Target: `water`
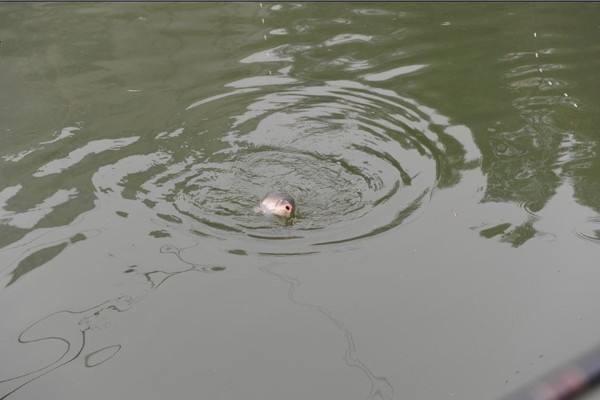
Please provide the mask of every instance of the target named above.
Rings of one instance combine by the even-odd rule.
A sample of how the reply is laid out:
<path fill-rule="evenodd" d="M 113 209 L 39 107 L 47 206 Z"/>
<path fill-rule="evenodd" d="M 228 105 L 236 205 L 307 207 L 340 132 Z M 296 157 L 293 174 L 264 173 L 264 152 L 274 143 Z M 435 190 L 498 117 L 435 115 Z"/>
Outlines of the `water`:
<path fill-rule="evenodd" d="M 340 4 L 247 3 L 243 4 L 37 4 L 5 5 L 0 8 L 0 313 L 1 319 L 0 398 L 124 398 L 367 399 L 498 398 L 596 344 L 600 333 L 596 260 L 600 242 L 599 92 L 600 40 L 598 4 Z M 286 190 L 296 198 L 299 215 L 288 225 L 253 213 L 261 197 L 273 190 Z"/>

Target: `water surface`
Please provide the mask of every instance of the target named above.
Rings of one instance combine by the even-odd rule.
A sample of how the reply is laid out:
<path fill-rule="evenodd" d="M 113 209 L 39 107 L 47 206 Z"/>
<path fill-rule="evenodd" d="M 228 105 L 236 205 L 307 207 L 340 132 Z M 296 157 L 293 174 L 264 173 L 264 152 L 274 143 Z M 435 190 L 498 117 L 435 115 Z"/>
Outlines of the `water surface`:
<path fill-rule="evenodd" d="M 118 398 L 151 399 L 196 397 L 218 399 L 469 399 L 498 398 L 596 344 L 600 334 L 597 258 L 600 242 L 600 162 L 597 156 L 600 96 L 600 6 L 593 4 L 421 4 L 210 3 L 204 4 L 5 4 L 0 9 L 0 313 L 2 320 L 0 398 Z M 262 196 L 274 190 L 284 190 L 295 196 L 299 214 L 288 224 L 253 213 Z"/>

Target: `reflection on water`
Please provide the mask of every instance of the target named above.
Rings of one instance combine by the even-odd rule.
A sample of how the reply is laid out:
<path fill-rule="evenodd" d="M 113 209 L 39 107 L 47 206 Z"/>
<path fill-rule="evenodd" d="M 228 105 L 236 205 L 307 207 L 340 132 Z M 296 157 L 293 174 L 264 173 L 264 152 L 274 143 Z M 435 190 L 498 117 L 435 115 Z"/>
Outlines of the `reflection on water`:
<path fill-rule="evenodd" d="M 123 334 L 136 329 L 133 304 L 153 302 L 158 322 L 179 299 L 158 300 L 155 289 L 173 294 L 197 272 L 217 289 L 206 312 L 213 316 L 224 313 L 233 288 L 245 299 L 258 292 L 274 297 L 240 312 L 236 335 L 249 350 L 277 325 L 281 299 L 269 292 L 269 283 L 237 285 L 268 274 L 289 287 L 287 317 L 300 308 L 320 317 L 321 326 L 306 326 L 307 335 L 332 326 L 345 338 L 345 366 L 339 366 L 340 382 L 357 372 L 370 381 L 369 398 L 479 398 L 499 395 L 567 356 L 561 338 L 575 335 L 583 347 L 599 332 L 593 318 L 570 321 L 572 315 L 597 315 L 593 258 L 600 242 L 599 113 L 598 5 L 471 5 L 250 3 L 246 4 L 155 4 L 139 7 L 112 4 L 20 5 L 0 9 L 0 222 L 0 310 L 9 342 L 0 343 L 15 359 L 14 363 L 0 362 L 0 395 L 5 398 L 50 372 L 43 385 L 61 388 L 62 374 L 81 374 L 73 360 L 95 372 L 123 368 L 118 359 L 130 349 Z M 266 192 L 287 191 L 298 201 L 298 216 L 285 225 L 252 212 Z M 497 375 L 520 363 L 532 342 L 555 355 L 516 379 Z M 290 377 L 314 392 L 285 396 L 345 398 L 347 385 L 313 385 L 306 369 Z M 126 315 L 122 338 L 94 328 L 117 318 Z M 255 382 L 233 367 L 225 373 L 245 393 Z M 338 354 L 320 337 L 306 344 L 320 354 Z M 180 377 L 199 366 L 185 367 L 172 360 L 158 360 Z M 262 311 L 274 317 L 269 326 L 253 327 L 254 318 Z M 540 340 L 534 332 L 547 330 L 558 325 L 566 331 Z M 156 346 L 191 346 L 164 336 Z M 468 388 L 457 383 L 467 372 L 477 380 Z M 475 320 L 481 327 L 475 340 L 467 329 Z M 196 304 L 202 293 L 190 292 L 184 303 Z M 278 360 L 279 353 L 264 347 L 265 359 Z M 305 301 L 296 296 L 300 281 L 306 289 Z M 39 345 L 40 355 L 19 357 Z M 232 353 L 224 346 L 218 359 L 226 359 Z M 181 383 L 177 397 L 190 395 Z"/>
<path fill-rule="evenodd" d="M 1 400 L 6 398 L 24 386 L 61 367 L 77 359 L 84 351 L 86 344 L 86 336 L 94 327 L 95 321 L 102 318 L 106 318 L 105 313 L 126 311 L 132 305 L 132 299 L 125 297 L 106 301 L 96 306 L 80 311 L 74 311 L 66 310 L 53 313 L 41 319 L 26 327 L 18 337 L 18 342 L 25 344 L 47 341 L 56 341 L 64 343 L 64 351 L 60 354 L 49 364 L 7 379 L 0 380 L 2 385 Z M 95 366 L 113 357 L 120 350 L 120 345 L 113 345 L 117 350 L 107 355 L 103 358 L 101 357 L 93 364 L 89 364 L 88 359 L 93 357 L 107 348 L 97 350 L 85 356 L 86 366 Z"/>
<path fill-rule="evenodd" d="M 214 272 L 223 271 L 225 267 L 213 266 L 202 266 L 185 260 L 181 254 L 182 250 L 172 245 L 165 245 L 160 248 L 161 253 L 174 255 L 178 260 L 190 267 L 174 271 L 165 271 L 155 270 L 142 273 L 149 286 L 147 290 L 136 297 L 122 296 L 105 301 L 95 306 L 79 311 L 65 310 L 55 312 L 42 318 L 26 327 L 18 336 L 18 342 L 24 344 L 37 343 L 47 341 L 56 341 L 64 344 L 64 349 L 51 363 L 12 377 L 0 380 L 0 399 L 4 399 L 28 384 L 84 355 L 84 365 L 89 368 L 97 366 L 107 361 L 116 355 L 122 348 L 121 344 L 109 345 L 87 353 L 86 345 L 89 340 L 88 336 L 96 329 L 108 323 L 112 312 L 125 312 L 137 303 L 141 301 L 153 290 L 157 289 L 169 279 L 178 275 L 192 271 L 201 272 Z M 43 257 L 42 252 L 57 249 L 57 254 L 53 254 L 48 258 L 52 258 L 65 248 L 66 243 L 44 249 L 25 258 L 13 273 L 13 277 L 7 286 L 18 279 L 18 275 L 27 272 L 18 270 L 26 260 L 32 259 L 34 255 L 39 258 Z M 131 266 L 124 273 L 136 273 L 136 266 Z M 34 268 L 40 265 L 36 265 L 28 268 Z"/>

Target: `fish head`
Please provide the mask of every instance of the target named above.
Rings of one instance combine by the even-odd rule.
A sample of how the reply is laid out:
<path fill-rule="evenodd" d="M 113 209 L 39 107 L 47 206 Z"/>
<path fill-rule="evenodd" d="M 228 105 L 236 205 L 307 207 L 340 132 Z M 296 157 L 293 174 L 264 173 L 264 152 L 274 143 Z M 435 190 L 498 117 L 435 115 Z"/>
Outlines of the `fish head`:
<path fill-rule="evenodd" d="M 295 203 L 293 199 L 289 198 L 283 198 L 278 201 L 275 206 L 272 212 L 275 215 L 285 218 L 289 218 L 293 216 L 295 212 Z"/>

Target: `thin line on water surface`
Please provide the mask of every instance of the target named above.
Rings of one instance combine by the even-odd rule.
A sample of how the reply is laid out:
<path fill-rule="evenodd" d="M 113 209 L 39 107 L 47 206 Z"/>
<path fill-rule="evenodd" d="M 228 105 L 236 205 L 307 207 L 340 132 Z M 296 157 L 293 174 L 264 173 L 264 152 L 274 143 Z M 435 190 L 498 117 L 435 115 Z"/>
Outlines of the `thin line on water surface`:
<path fill-rule="evenodd" d="M 288 299 L 295 305 L 317 311 L 330 321 L 334 326 L 342 332 L 346 341 L 346 348 L 343 359 L 346 365 L 361 370 L 368 379 L 370 384 L 369 394 L 367 400 L 377 399 L 386 400 L 393 400 L 394 389 L 387 378 L 376 376 L 366 364 L 356 355 L 357 347 L 351 332 L 342 321 L 334 317 L 332 313 L 324 307 L 319 305 L 298 301 L 295 296 L 297 288 L 302 284 L 298 279 L 282 273 L 275 272 L 269 268 L 264 266 L 259 268 L 262 271 L 273 276 L 282 282 L 288 285 Z"/>

